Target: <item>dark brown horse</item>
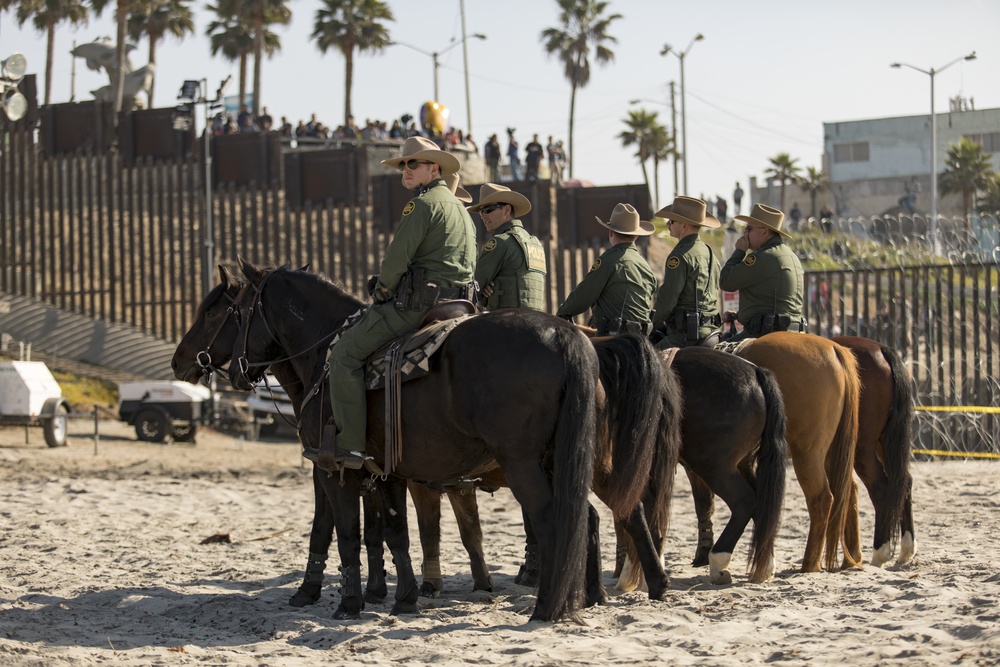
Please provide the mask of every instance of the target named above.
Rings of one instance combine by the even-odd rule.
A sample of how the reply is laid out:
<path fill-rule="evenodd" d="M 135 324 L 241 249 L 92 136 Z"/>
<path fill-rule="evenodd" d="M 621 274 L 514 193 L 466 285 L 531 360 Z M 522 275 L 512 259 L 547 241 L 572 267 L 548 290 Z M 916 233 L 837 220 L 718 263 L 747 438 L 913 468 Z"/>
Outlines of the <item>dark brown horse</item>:
<path fill-rule="evenodd" d="M 403 385 L 403 426 L 406 448 L 396 471 L 399 476 L 439 484 L 476 475 L 500 465 L 513 492 L 539 531 L 541 572 L 535 618 L 548 620 L 572 614 L 582 600 L 587 518 L 596 516 L 585 499 L 594 460 L 594 432 L 598 397 L 596 355 L 590 343 L 570 325 L 540 313 L 519 311 L 491 314 L 471 319 L 458 326 L 432 361 L 432 373 Z M 243 268 L 252 286 L 251 295 L 241 304 L 242 322 L 234 355 L 246 373 L 232 377 L 235 388 L 248 389 L 273 360 L 290 360 L 304 386 L 323 388 L 321 377 L 325 350 L 316 344 L 332 323 L 343 322 L 361 303 L 312 273 L 282 269 L 264 272 L 247 265 Z M 338 613 L 355 616 L 361 607 L 357 499 L 361 476 L 347 473 L 333 500 L 338 543 L 348 580 Z M 622 507 L 637 506 L 643 488 L 626 489 L 649 474 L 652 456 L 631 456 L 630 447 L 610 452 L 613 470 L 629 474 L 607 477 L 609 493 L 618 505 L 616 515 L 629 515 Z M 315 445 L 329 404 L 321 397 L 301 405 L 301 422 L 303 443 Z M 381 464 L 383 392 L 369 393 L 369 453 Z M 406 554 L 408 543 L 389 526 L 386 533 L 399 571 L 400 587 L 416 590 Z M 397 516 L 406 517 L 397 491 L 388 493 Z M 637 403 L 642 396 L 614 397 L 608 405 Z M 659 392 L 653 390 L 651 399 L 657 416 L 661 410 Z M 402 487 L 390 477 L 385 483 L 395 489 Z M 662 381 L 662 373 L 653 380 L 654 387 Z M 533 401 L 519 400 L 527 392 Z M 484 378 L 491 391 L 483 391 Z"/>
<path fill-rule="evenodd" d="M 909 469 L 912 441 L 912 421 L 914 413 L 914 397 L 912 381 L 900 356 L 889 347 L 867 338 L 843 336 L 831 339 L 851 350 L 857 361 L 861 385 L 858 438 L 855 454 L 854 470 L 867 488 L 875 513 L 872 565 L 881 566 L 892 558 L 898 528 L 901 541 L 897 565 L 910 561 L 915 551 L 911 493 L 912 479 Z M 859 535 L 856 539 L 860 543 L 859 526 L 851 520 L 857 515 L 849 514 L 844 535 Z"/>

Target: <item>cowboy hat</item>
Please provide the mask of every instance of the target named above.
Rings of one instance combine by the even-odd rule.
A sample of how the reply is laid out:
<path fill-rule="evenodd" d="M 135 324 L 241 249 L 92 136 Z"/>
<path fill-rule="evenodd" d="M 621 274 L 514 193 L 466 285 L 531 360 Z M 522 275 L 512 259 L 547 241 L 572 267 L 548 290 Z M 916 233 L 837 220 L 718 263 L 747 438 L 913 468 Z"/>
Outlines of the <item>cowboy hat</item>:
<path fill-rule="evenodd" d="M 619 203 L 615 207 L 608 222 L 604 222 L 600 218 L 595 216 L 596 221 L 603 226 L 619 234 L 637 236 L 644 236 L 652 234 L 655 230 L 651 222 L 641 220 L 637 210 L 629 204 Z"/>
<path fill-rule="evenodd" d="M 739 215 L 735 216 L 735 220 L 746 222 L 755 222 L 785 237 L 791 236 L 781 228 L 784 216 L 783 212 L 775 208 L 761 204 L 755 204 L 752 209 L 749 215 Z"/>
<path fill-rule="evenodd" d="M 484 207 L 494 203 L 502 203 L 511 205 L 513 209 L 513 214 L 516 219 L 531 211 L 531 204 L 525 196 L 504 186 L 491 183 L 487 183 L 481 186 L 479 203 L 473 206 L 467 207 L 468 212 L 478 212 Z"/>
<path fill-rule="evenodd" d="M 451 174 L 445 174 L 443 177 L 446 185 L 459 201 L 466 203 L 472 202 L 473 198 L 459 183 L 459 173 L 453 173 Z"/>
<path fill-rule="evenodd" d="M 718 228 L 721 224 L 715 217 L 708 215 L 706 202 L 699 199 L 685 196 L 677 196 L 671 204 L 654 213 L 654 217 L 677 221 L 705 228 Z"/>
<path fill-rule="evenodd" d="M 414 159 L 432 162 L 440 166 L 442 174 L 459 172 L 460 162 L 455 156 L 445 151 L 440 150 L 436 143 L 429 139 L 417 136 L 407 138 L 403 146 L 402 156 L 381 161 L 381 164 L 399 169 L 409 160 Z"/>

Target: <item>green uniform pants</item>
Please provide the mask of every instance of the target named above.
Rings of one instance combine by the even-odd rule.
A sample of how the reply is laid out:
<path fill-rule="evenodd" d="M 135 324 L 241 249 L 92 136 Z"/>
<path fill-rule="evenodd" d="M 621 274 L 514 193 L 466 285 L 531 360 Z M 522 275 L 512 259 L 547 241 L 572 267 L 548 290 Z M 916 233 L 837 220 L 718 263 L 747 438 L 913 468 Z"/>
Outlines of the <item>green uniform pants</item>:
<path fill-rule="evenodd" d="M 339 456 L 351 451 L 364 452 L 366 440 L 367 408 L 365 381 L 365 366 L 367 358 L 376 350 L 387 343 L 415 329 L 425 314 L 426 310 L 408 311 L 397 310 L 391 303 L 373 305 L 359 322 L 343 333 L 340 339 L 328 352 L 330 392 L 334 421 L 338 430 L 336 449 Z"/>

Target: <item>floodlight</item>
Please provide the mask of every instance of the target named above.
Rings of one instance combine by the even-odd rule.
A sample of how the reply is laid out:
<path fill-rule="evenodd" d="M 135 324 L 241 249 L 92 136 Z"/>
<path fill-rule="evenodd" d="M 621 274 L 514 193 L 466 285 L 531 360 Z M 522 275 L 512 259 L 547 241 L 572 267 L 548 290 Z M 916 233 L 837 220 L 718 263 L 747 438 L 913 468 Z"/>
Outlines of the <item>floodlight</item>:
<path fill-rule="evenodd" d="M 28 108 L 28 102 L 24 95 L 15 89 L 11 88 L 4 92 L 0 101 L 0 105 L 3 109 L 6 116 L 12 122 L 16 122 L 23 118 L 27 112 Z"/>
<path fill-rule="evenodd" d="M 20 52 L 16 52 L 1 62 L 3 76 L 9 79 L 15 84 L 21 80 L 25 76 L 27 65 L 25 57 Z"/>

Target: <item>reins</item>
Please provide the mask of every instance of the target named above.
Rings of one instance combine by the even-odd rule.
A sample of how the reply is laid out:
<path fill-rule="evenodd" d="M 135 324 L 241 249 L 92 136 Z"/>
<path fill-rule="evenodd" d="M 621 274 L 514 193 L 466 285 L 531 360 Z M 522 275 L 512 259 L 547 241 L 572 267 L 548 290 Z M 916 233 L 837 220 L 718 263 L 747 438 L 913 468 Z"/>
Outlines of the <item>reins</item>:
<path fill-rule="evenodd" d="M 235 296 L 230 296 L 229 292 L 224 290 L 223 295 L 230 303 L 225 316 L 219 324 L 203 349 L 196 354 L 195 361 L 202 370 L 202 375 L 208 375 L 217 372 L 228 380 L 229 376 L 228 370 L 213 365 L 210 350 L 222 332 L 231 317 L 235 317 L 238 327 L 241 320 L 237 306 L 245 297 L 250 288 L 250 283 L 245 283 Z"/>

